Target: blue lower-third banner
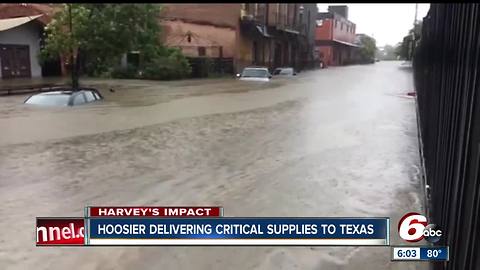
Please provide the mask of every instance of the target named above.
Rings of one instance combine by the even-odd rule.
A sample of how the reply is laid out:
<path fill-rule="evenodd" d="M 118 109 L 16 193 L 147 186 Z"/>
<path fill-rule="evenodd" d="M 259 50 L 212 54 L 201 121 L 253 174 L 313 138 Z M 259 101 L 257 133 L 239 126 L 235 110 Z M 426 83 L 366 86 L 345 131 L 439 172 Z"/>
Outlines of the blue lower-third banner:
<path fill-rule="evenodd" d="M 228 218 L 222 218 L 92 218 L 87 220 L 87 230 L 86 245 L 198 245 L 202 246 L 209 245 L 219 246 L 234 245 L 252 246 L 267 245 L 297 246 L 340 245 L 348 246 L 389 245 L 389 218 Z"/>

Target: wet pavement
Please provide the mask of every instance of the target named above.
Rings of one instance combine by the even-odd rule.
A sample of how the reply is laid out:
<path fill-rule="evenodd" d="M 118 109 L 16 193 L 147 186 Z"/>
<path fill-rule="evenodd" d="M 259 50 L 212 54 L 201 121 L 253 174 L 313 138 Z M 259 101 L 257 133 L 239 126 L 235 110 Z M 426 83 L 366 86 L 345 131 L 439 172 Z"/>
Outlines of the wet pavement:
<path fill-rule="evenodd" d="M 323 269 L 427 269 L 425 263 L 390 263 L 390 249 L 386 247 L 153 247 L 35 248 L 35 216 L 82 216 L 84 205 L 223 205 L 226 216 L 386 216 L 391 217 L 391 244 L 402 244 L 395 229 L 399 218 L 408 211 L 422 211 L 415 106 L 413 99 L 401 97 L 413 89 L 412 73 L 400 67 L 400 62 L 380 62 L 372 65 L 342 67 L 304 72 L 290 80 L 281 79 L 266 83 L 249 83 L 226 79 L 171 82 L 115 80 L 85 80 L 84 84 L 98 87 L 106 97 L 105 102 L 72 108 L 48 109 L 21 105 L 26 96 L 0 97 L 0 228 L 0 269 Z"/>

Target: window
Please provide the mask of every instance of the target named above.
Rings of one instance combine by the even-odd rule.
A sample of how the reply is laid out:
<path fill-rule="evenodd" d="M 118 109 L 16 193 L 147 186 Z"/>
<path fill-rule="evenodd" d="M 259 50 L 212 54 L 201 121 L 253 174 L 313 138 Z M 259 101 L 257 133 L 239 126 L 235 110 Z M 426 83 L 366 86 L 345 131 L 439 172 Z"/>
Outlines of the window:
<path fill-rule="evenodd" d="M 69 101 L 70 95 L 60 94 L 52 95 L 54 94 L 47 95 L 43 94 L 40 94 L 32 96 L 24 103 L 29 104 L 45 105 L 54 106 L 67 106 Z"/>
<path fill-rule="evenodd" d="M 335 28 L 337 28 L 338 22 L 338 20 L 335 20 Z"/>
<path fill-rule="evenodd" d="M 265 69 L 259 69 L 249 68 L 245 68 L 243 71 L 241 76 L 244 77 L 259 77 L 261 78 L 268 77 L 268 71 Z"/>
<path fill-rule="evenodd" d="M 205 56 L 206 54 L 206 48 L 204 47 L 198 47 L 198 56 Z"/>
<path fill-rule="evenodd" d="M 94 98 L 93 92 L 89 91 L 86 91 L 85 93 L 86 101 L 89 102 L 95 101 L 95 96 Z"/>
<path fill-rule="evenodd" d="M 323 24 L 323 20 L 317 20 L 316 22 L 317 26 L 322 26 Z"/>
<path fill-rule="evenodd" d="M 140 60 L 140 56 L 139 52 L 130 52 L 126 54 L 127 60 L 127 64 L 129 64 L 133 66 L 138 68 L 139 66 Z"/>
<path fill-rule="evenodd" d="M 350 33 L 350 28 L 348 24 L 346 29 L 348 33 L 349 31 Z"/>
<path fill-rule="evenodd" d="M 85 98 L 83 94 L 84 93 L 80 93 L 76 95 L 75 96 L 73 100 L 73 105 L 80 105 L 85 103 Z"/>
<path fill-rule="evenodd" d="M 343 30 L 344 23 L 342 21 L 340 30 Z"/>

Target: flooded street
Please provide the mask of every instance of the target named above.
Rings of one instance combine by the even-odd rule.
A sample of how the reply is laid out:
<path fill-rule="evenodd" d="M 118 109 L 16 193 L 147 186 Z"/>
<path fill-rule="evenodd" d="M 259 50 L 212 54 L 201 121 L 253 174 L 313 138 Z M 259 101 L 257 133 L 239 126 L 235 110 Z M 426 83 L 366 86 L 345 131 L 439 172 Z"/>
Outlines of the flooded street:
<path fill-rule="evenodd" d="M 290 80 L 282 79 L 265 84 L 240 82 L 232 79 L 194 80 L 171 82 L 120 80 L 84 80 L 85 84 L 98 87 L 105 96 L 105 103 L 53 109 L 30 107 L 21 104 L 26 96 L 0 97 L 0 217 L 0 269 L 318 269 L 325 270 L 348 269 L 427 269 L 427 263 L 390 262 L 390 247 L 103 247 L 75 248 L 35 247 L 35 216 L 82 216 L 85 205 L 222 205 L 226 216 L 267 217 L 281 216 L 360 217 L 391 217 L 391 244 L 401 244 L 396 229 L 399 218 L 408 211 L 422 211 L 422 193 L 419 176 L 420 167 L 414 99 L 399 96 L 413 90 L 412 72 L 400 68 L 400 62 L 380 62 L 370 65 L 360 65 L 303 72 Z"/>

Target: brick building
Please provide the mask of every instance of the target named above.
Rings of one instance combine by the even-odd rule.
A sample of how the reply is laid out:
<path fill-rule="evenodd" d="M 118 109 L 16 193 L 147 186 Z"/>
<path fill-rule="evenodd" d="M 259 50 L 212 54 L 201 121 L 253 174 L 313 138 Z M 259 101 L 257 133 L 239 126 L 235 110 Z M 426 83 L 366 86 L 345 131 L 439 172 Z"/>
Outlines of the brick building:
<path fill-rule="evenodd" d="M 252 65 L 262 65 L 272 68 L 283 66 L 293 66 L 299 69 L 313 66 L 314 57 L 313 53 L 315 38 L 315 17 L 317 13 L 316 4 L 247 3 L 249 4 L 165 4 L 162 23 L 164 27 L 164 42 L 169 46 L 181 48 L 185 55 L 191 57 L 231 58 L 235 72 L 241 71 L 244 67 Z"/>
<path fill-rule="evenodd" d="M 230 4 L 163 4 L 162 13 L 159 20 L 162 25 L 162 39 L 165 45 L 179 48 L 190 60 L 213 59 L 221 63 L 228 63 L 232 66 L 228 73 L 238 72 L 248 65 L 264 65 L 272 69 L 281 66 L 293 66 L 298 69 L 312 67 L 315 60 L 314 54 L 315 38 L 315 23 L 317 11 L 316 4 L 250 3 L 245 4 L 237 3 Z M 42 66 L 38 62 L 37 56 L 41 46 L 44 26 L 48 23 L 52 15 L 63 5 L 53 4 L 0 4 L 0 19 L 42 15 L 26 22 L 23 26 L 31 29 L 26 30 L 19 28 L 14 30 L 23 30 L 18 34 L 6 36 L 4 31 L 0 31 L 0 45 L 2 36 L 9 40 L 2 43 L 21 45 L 26 42 L 13 38 L 18 36 L 28 39 L 29 55 L 21 58 L 28 58 L 31 64 L 30 72 L 21 74 L 25 76 L 58 75 L 65 74 L 65 61 L 55 61 Z M 3 55 L 2 59 L 16 59 L 8 56 Z M 123 58 L 122 63 L 128 62 L 128 56 Z M 15 66 L 26 66 L 26 63 Z"/>
<path fill-rule="evenodd" d="M 356 57 L 355 56 L 358 46 L 359 45 L 354 44 L 356 35 L 356 25 L 352 22 L 348 20 L 348 6 L 329 6 L 328 12 L 317 13 L 315 44 L 316 48 L 315 50 L 319 57 L 327 66 L 331 65 L 333 66 L 349 64 L 354 62 Z"/>

